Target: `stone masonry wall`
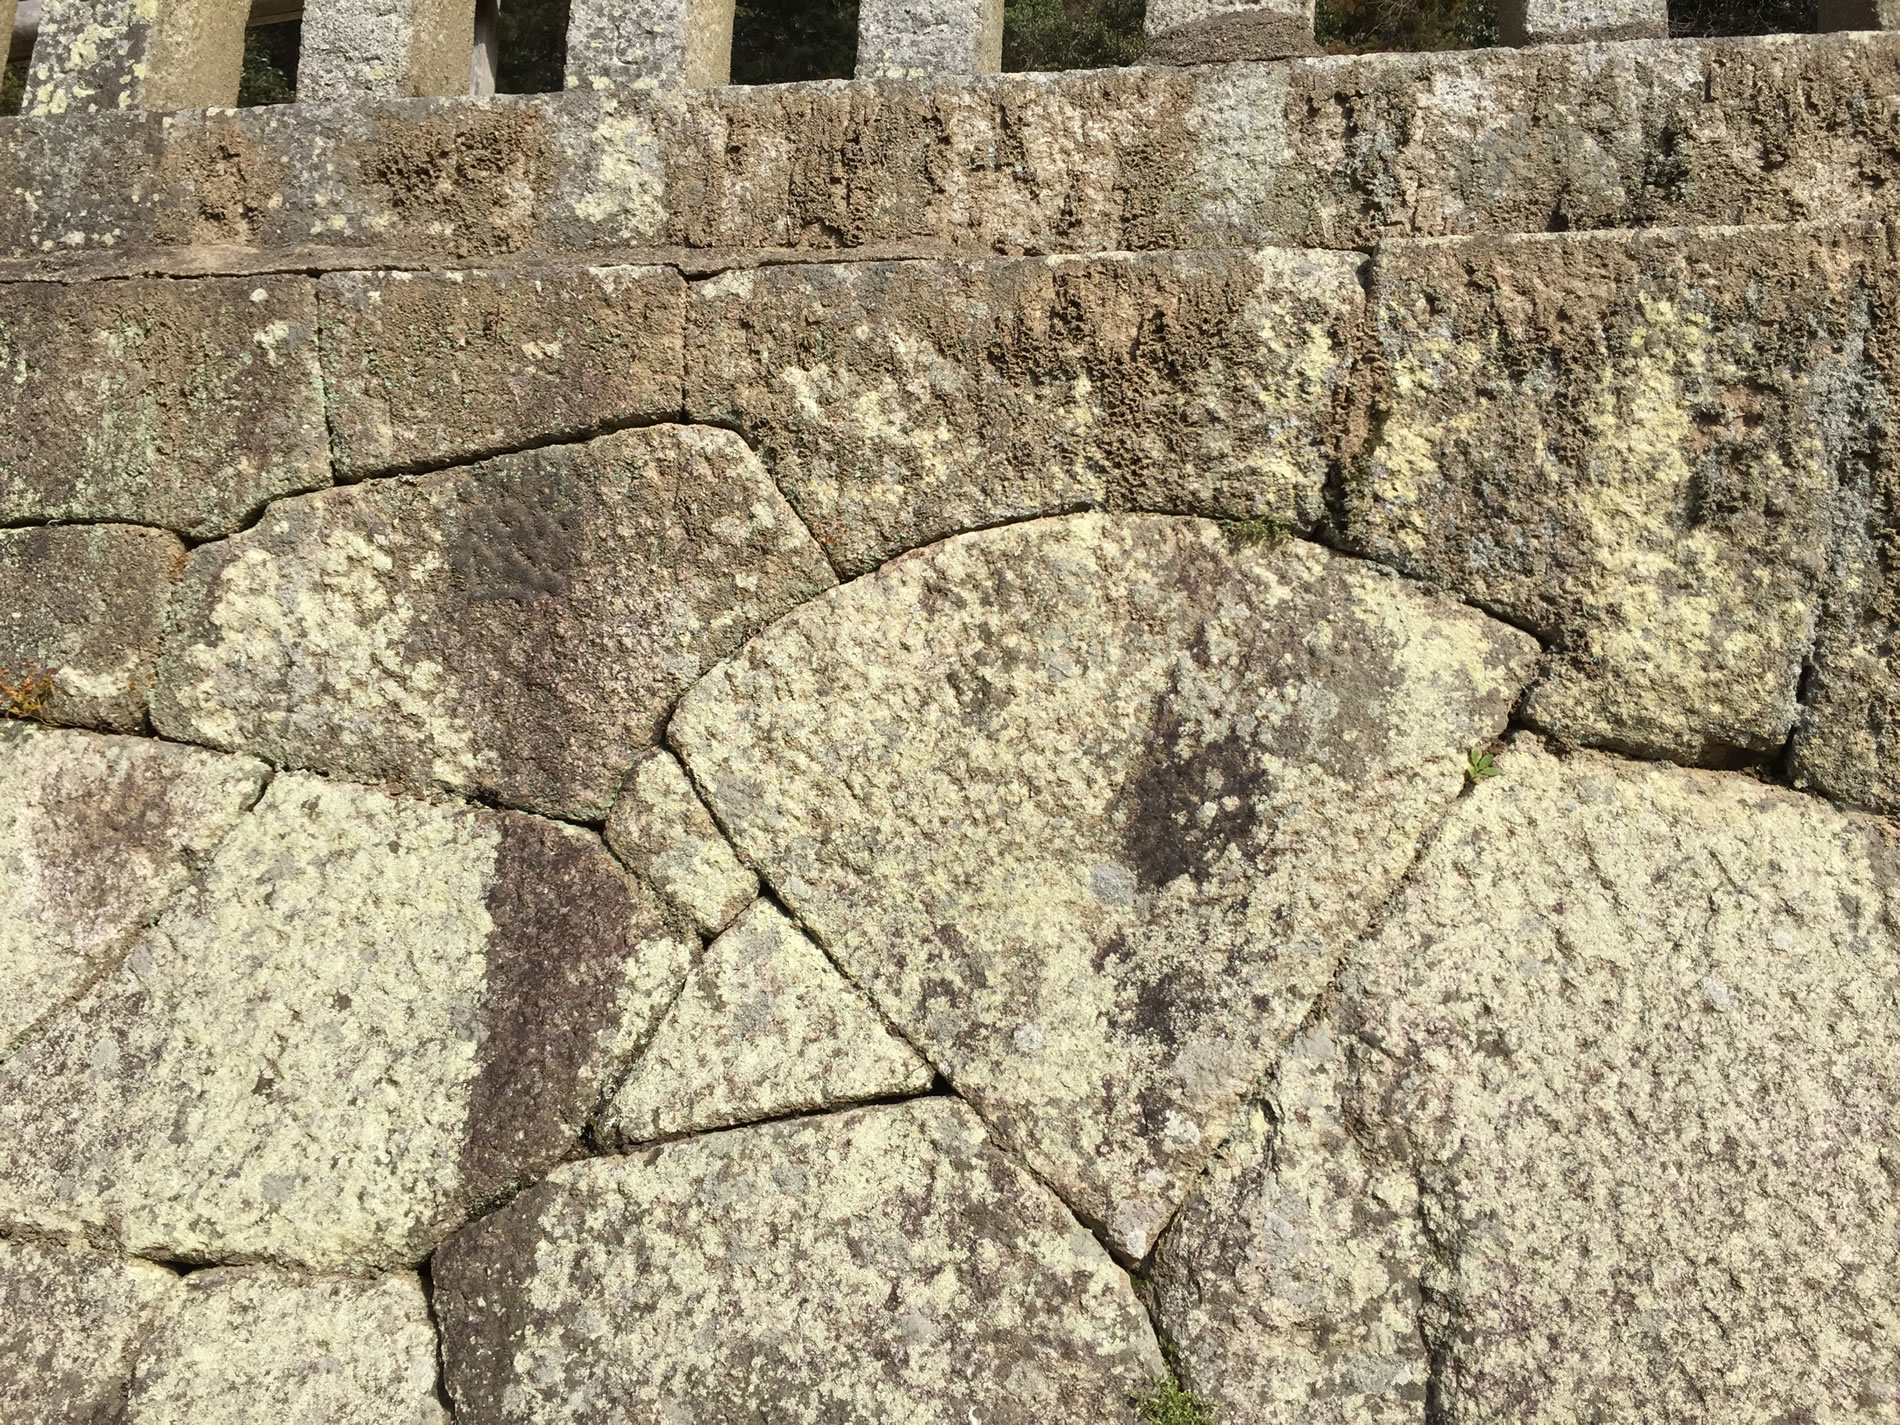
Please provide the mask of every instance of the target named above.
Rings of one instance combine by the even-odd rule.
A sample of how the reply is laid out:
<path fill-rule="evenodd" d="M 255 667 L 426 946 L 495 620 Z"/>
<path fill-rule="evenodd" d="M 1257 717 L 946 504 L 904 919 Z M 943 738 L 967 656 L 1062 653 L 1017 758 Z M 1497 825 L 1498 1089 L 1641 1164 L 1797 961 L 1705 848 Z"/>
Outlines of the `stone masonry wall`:
<path fill-rule="evenodd" d="M 0 1160 L 0 1421 L 215 1425 L 224 1421 L 1302 1425 L 1900 1422 L 1900 460 L 1900 37 L 1867 33 L 748 88 L 593 87 L 516 99 L 401 99 L 0 119 Z"/>

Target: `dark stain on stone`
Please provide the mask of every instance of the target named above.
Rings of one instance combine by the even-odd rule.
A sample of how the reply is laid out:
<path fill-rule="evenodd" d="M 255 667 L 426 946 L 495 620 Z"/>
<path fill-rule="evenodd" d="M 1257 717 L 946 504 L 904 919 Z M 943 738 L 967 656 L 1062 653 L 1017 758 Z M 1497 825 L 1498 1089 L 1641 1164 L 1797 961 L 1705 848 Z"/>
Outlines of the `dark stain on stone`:
<path fill-rule="evenodd" d="M 494 481 L 487 498 L 458 512 L 451 544 L 451 564 L 457 593 L 470 604 L 506 601 L 528 604 L 544 598 L 563 598 L 569 593 L 573 575 L 582 565 L 590 514 L 574 482 L 555 460 L 529 454 Z"/>
<path fill-rule="evenodd" d="M 1230 733 L 1197 746 L 1178 714 L 1164 698 L 1157 710 L 1149 757 L 1121 793 L 1124 854 L 1143 890 L 1158 890 L 1185 874 L 1204 885 L 1228 847 L 1242 843 L 1255 831 L 1258 820 L 1256 802 L 1270 791 L 1266 772 L 1250 743 Z"/>
<path fill-rule="evenodd" d="M 363 179 L 384 189 L 403 229 L 413 235 L 448 232 L 438 243 L 457 254 L 516 251 L 531 245 L 537 224 L 534 203 L 524 203 L 519 195 L 544 191 L 551 166 L 545 122 L 540 112 L 528 107 L 457 108 L 412 125 L 391 122 L 361 160 Z"/>

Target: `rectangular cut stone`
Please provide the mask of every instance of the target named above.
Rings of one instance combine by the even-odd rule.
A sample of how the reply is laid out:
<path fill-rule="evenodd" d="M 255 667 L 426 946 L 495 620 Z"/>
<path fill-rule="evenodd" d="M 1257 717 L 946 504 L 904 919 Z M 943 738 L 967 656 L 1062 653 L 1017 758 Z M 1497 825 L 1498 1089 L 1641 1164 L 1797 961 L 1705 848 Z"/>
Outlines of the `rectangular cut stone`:
<path fill-rule="evenodd" d="M 1636 39 L 1662 39 L 1668 37 L 1668 16 L 1665 0 L 1505 0 L 1498 17 L 1500 38 L 1507 44 L 1524 45 Z"/>
<path fill-rule="evenodd" d="M 633 267 L 504 272 L 332 273 L 318 281 L 321 343 L 335 466 L 340 479 L 472 460 L 533 444 L 576 439 L 617 425 L 668 418 L 679 412 L 686 284 L 673 269 Z"/>
<path fill-rule="evenodd" d="M 53 680 L 53 692 L 43 714 L 47 721 L 119 732 L 143 731 L 170 587 L 184 569 L 185 549 L 179 538 L 167 532 L 134 525 L 40 527 L 0 532 L 0 667 L 19 677 L 26 669 L 43 670 Z"/>
<path fill-rule="evenodd" d="M 0 382 L 0 522 L 91 520 L 152 524 L 204 539 L 229 533 L 271 498 L 331 483 L 317 350 L 315 283 L 303 278 L 267 277 L 183 281 L 144 280 L 67 286 L 16 283 L 0 286 L 0 366 L 11 378 Z"/>
<path fill-rule="evenodd" d="M 857 78 L 916 78 L 993 73 L 1001 69 L 1003 34 L 1003 0 L 860 0 L 856 70 Z"/>
<path fill-rule="evenodd" d="M 729 82 L 735 0 L 573 0 L 569 12 L 566 57 L 566 86 L 591 90 L 659 85 L 718 86 Z"/>
<path fill-rule="evenodd" d="M 729 275 L 695 287 L 689 313 L 687 404 L 692 419 L 735 426 L 769 457 L 778 483 L 844 573 L 860 574 L 900 552 L 956 532 L 1038 514 L 1102 506 L 1310 524 L 1320 516 L 1337 402 L 1342 404 L 1351 339 L 1363 305 L 1359 254 L 1268 251 L 777 267 Z"/>
<path fill-rule="evenodd" d="M 1259 0 L 1237 4 L 1230 0 L 1151 0 L 1144 16 L 1147 41 L 1144 57 L 1150 62 L 1183 64 L 1279 59 L 1316 53 L 1313 0 Z"/>
<path fill-rule="evenodd" d="M 1375 262 L 1372 316 L 1388 386 L 1365 448 L 1348 455 L 1342 522 L 1348 547 L 1439 583 L 1541 635 L 1550 653 L 1524 711 L 1532 723 L 1567 739 L 1678 761 L 1741 765 L 1775 754 L 1795 723 L 1797 685 L 1828 584 L 1840 468 L 1874 437 L 1866 423 L 1885 407 L 1878 374 L 1863 357 L 1876 321 L 1871 300 L 1879 231 L 1847 227 L 1759 231 L 1578 234 L 1387 246 Z"/>
<path fill-rule="evenodd" d="M 23 109 L 37 115 L 133 109 L 167 110 L 236 103 L 249 0 L 48 0 L 44 0 Z"/>
<path fill-rule="evenodd" d="M 474 35 L 475 0 L 309 0 L 303 10 L 297 78 L 298 100 L 336 100 L 360 96 L 399 97 L 462 95 L 469 92 Z"/>

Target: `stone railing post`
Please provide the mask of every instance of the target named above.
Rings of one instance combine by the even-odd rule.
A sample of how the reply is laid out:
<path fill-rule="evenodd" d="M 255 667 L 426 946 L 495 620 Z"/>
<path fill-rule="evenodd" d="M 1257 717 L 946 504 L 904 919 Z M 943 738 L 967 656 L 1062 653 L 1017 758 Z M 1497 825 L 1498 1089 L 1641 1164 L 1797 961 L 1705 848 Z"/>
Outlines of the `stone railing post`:
<path fill-rule="evenodd" d="M 44 0 L 23 108 L 32 115 L 128 110 L 164 110 L 233 104 L 237 97 L 249 0 L 169 0 L 161 5 L 145 0 Z M 7 32 L 10 36 L 14 5 L 6 3 Z"/>
<path fill-rule="evenodd" d="M 859 78 L 915 78 L 996 73 L 1002 68 L 1003 0 L 860 0 L 859 37 L 855 74 Z"/>
<path fill-rule="evenodd" d="M 11 58 L 10 50 L 16 15 L 16 0 L 0 0 L 0 38 L 4 38 L 5 44 L 0 46 L 0 50 L 7 50 L 9 62 Z"/>
<path fill-rule="evenodd" d="M 567 88 L 605 89 L 658 85 L 717 86 L 729 82 L 735 0 L 572 0 L 567 37 L 566 81 Z"/>
<path fill-rule="evenodd" d="M 1630 39 L 1665 38 L 1669 35 L 1666 0 L 1501 0 L 1498 16 L 1500 41 L 1509 46 Z"/>
<path fill-rule="evenodd" d="M 362 96 L 405 97 L 463 95 L 469 92 L 475 28 L 475 0 L 308 0 L 303 13 L 297 87 L 298 100 L 328 100 Z"/>
<path fill-rule="evenodd" d="M 1209 63 L 1242 60 L 1268 60 L 1315 54 L 1313 0 L 1264 0 L 1260 3 L 1236 3 L 1232 0 L 1148 0 L 1145 58 L 1151 62 L 1177 64 Z"/>

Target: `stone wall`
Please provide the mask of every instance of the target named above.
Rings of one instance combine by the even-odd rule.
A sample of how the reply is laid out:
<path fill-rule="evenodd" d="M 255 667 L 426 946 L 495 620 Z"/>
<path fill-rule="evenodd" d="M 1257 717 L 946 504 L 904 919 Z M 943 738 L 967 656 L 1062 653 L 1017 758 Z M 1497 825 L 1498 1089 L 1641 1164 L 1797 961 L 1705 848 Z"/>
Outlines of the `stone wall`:
<path fill-rule="evenodd" d="M 1900 394 L 1900 37 L 1856 34 L 749 88 L 601 85 L 521 99 L 363 98 L 271 108 L 0 119 L 0 777 L 0 1419 L 11 1421 L 750 1422 L 1867 1422 L 1900 1420 L 1900 588 L 1890 402 Z"/>

